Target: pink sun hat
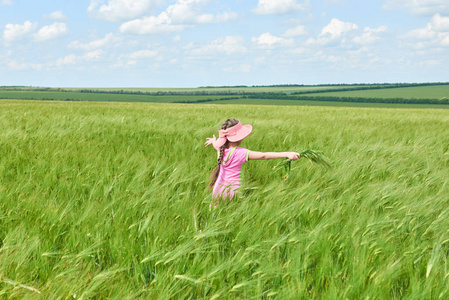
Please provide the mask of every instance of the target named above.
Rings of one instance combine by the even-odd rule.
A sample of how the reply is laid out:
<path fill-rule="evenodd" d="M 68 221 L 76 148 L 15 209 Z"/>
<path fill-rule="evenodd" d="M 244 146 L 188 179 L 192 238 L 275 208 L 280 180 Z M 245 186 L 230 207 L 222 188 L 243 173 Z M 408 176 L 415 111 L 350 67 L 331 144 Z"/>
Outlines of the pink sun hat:
<path fill-rule="evenodd" d="M 237 124 L 227 129 L 223 130 L 219 130 L 219 138 L 213 143 L 213 147 L 218 150 L 222 146 L 226 143 L 226 140 L 229 140 L 231 142 L 236 142 L 241 140 L 245 138 L 251 134 L 252 130 L 252 126 L 248 124 L 247 125 L 243 125 L 241 124 L 243 123 L 239 122 Z"/>

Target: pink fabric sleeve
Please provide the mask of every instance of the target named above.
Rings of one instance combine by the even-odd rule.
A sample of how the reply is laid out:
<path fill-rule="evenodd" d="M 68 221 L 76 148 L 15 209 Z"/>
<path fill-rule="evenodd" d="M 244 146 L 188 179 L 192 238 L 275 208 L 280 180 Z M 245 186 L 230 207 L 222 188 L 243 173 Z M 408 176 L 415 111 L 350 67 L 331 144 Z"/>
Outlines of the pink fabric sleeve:
<path fill-rule="evenodd" d="M 232 154 L 236 157 L 234 158 L 236 162 L 242 163 L 246 163 L 247 161 L 247 154 L 249 151 L 248 149 L 242 148 L 237 148 L 234 152 L 234 154 Z"/>

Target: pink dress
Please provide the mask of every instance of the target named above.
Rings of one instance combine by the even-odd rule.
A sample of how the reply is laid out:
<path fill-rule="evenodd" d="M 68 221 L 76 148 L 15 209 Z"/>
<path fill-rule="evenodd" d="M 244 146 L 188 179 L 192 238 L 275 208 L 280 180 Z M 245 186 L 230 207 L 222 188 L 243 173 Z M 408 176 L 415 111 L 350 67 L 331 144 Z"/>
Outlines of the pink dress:
<path fill-rule="evenodd" d="M 223 163 L 220 165 L 220 169 L 218 177 L 213 189 L 213 198 L 227 198 L 232 199 L 237 191 L 240 185 L 241 176 L 241 168 L 242 164 L 248 161 L 249 150 L 244 148 L 236 147 L 234 148 L 228 148 L 224 150 Z"/>

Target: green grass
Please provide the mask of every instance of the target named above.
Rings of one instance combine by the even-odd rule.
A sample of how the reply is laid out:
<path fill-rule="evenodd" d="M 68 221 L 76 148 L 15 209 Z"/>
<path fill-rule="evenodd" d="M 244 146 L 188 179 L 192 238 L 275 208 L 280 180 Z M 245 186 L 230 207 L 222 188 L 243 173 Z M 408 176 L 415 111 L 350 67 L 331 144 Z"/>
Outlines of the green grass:
<path fill-rule="evenodd" d="M 331 88 L 334 89 L 341 89 L 345 88 L 356 87 L 357 86 L 344 85 L 346 86 L 294 86 L 276 87 L 272 86 L 250 87 L 229 87 L 193 88 L 129 88 L 91 88 L 95 90 L 106 91 L 116 91 L 143 92 L 171 92 L 169 91 L 178 92 L 199 92 L 203 91 L 212 92 L 286 92 L 309 91 L 313 91 L 327 89 Z M 67 89 L 76 91 L 80 88 L 67 88 Z M 361 87 L 358 84 L 357 87 Z"/>
<path fill-rule="evenodd" d="M 36 100 L 45 100 L 88 101 L 135 102 L 161 102 L 166 103 L 182 101 L 190 101 L 221 98 L 230 97 L 225 95 L 206 95 L 208 96 L 200 95 L 170 95 L 162 96 L 150 95 L 128 94 L 93 93 L 75 92 L 40 91 L 8 91 L 0 90 L 0 99 L 13 99 Z"/>
<path fill-rule="evenodd" d="M 449 105 L 439 104 L 419 104 L 379 103 L 355 102 L 322 101 L 304 100 L 296 100 L 274 99 L 264 99 L 242 98 L 243 99 L 221 100 L 217 101 L 213 101 L 214 104 L 228 104 L 235 105 L 237 104 L 254 105 L 288 106 L 321 106 L 344 107 L 386 108 L 406 108 L 404 109 L 413 108 L 422 109 L 426 108 L 439 109 L 449 109 Z M 314 93 L 310 96 L 313 97 Z"/>
<path fill-rule="evenodd" d="M 0 100 L 0 296 L 5 299 L 245 299 L 420 299 L 447 298 L 449 222 L 448 196 L 449 138 L 445 130 L 449 124 L 448 110 L 430 110 L 295 106 L 195 105 L 132 103 L 13 101 Z M 325 169 L 303 159 L 293 162 L 289 178 L 284 182 L 281 174 L 272 170 L 279 161 L 251 161 L 245 165 L 245 187 L 240 198 L 228 203 L 223 202 L 213 211 L 209 211 L 210 191 L 206 190 L 208 174 L 216 164 L 214 150 L 203 146 L 206 137 L 216 134 L 223 120 L 232 117 L 253 125 L 253 133 L 241 145 L 256 151 L 300 151 L 304 149 L 320 150 L 330 159 L 333 169 Z"/>
<path fill-rule="evenodd" d="M 405 87 L 401 88 L 381 89 L 368 90 L 336 92 L 318 93 L 311 94 L 311 96 L 324 96 L 347 97 L 362 97 L 391 98 L 430 98 L 434 99 L 449 98 L 449 85 L 438 85 L 434 86 Z"/>
<path fill-rule="evenodd" d="M 331 89 L 364 88 L 360 85 L 355 86 L 344 85 L 340 86 L 310 86 L 296 87 L 292 86 L 280 87 L 242 87 L 228 88 L 224 87 L 210 88 L 97 88 L 90 89 L 97 92 L 81 92 L 81 88 L 70 88 L 65 91 L 58 89 L 46 91 L 39 91 L 24 87 L 17 90 L 8 90 L 8 88 L 0 88 L 0 99 L 51 100 L 74 101 L 134 102 L 153 102 L 168 103 L 179 102 L 184 103 L 189 102 L 196 103 L 211 100 L 216 104 L 244 104 L 267 105 L 302 105 L 325 106 L 396 108 L 448 108 L 443 104 L 417 104 L 409 103 L 405 104 L 375 103 L 374 98 L 388 99 L 392 98 L 415 99 L 443 99 L 449 95 L 449 85 L 440 85 L 412 87 L 388 88 L 352 91 L 313 93 L 298 96 L 308 100 L 270 99 L 245 98 L 237 99 L 229 99 L 243 96 L 237 93 L 261 93 L 259 97 L 264 98 L 263 93 L 282 93 L 291 94 L 295 92 Z M 345 102 L 316 100 L 312 98 L 321 96 L 331 97 L 349 97 Z M 144 92 L 152 93 L 163 92 L 186 93 L 178 95 L 154 95 L 126 94 L 126 92 Z M 365 99 L 366 103 L 356 99 L 351 103 L 351 97 L 371 98 Z M 218 93 L 210 95 L 194 95 L 191 93 L 203 93 L 201 92 Z M 283 98 L 274 94 L 274 98 Z M 373 84 L 374 88 L 379 85 Z"/>

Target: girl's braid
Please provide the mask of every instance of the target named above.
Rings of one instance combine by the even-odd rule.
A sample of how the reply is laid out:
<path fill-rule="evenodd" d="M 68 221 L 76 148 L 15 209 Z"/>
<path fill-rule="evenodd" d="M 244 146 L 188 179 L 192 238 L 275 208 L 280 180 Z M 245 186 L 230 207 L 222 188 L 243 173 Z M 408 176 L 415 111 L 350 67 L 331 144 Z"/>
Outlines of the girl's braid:
<path fill-rule="evenodd" d="M 228 146 L 230 141 L 226 141 L 224 145 L 220 147 L 219 154 L 217 161 L 218 165 L 212 172 L 211 176 L 210 177 L 210 181 L 209 188 L 212 189 L 218 177 L 220 169 L 220 165 L 223 161 L 224 151 Z M 223 124 L 221 128 L 223 130 L 225 130 L 233 126 L 237 125 L 239 121 L 235 119 L 227 119 Z"/>
<path fill-rule="evenodd" d="M 220 147 L 219 158 L 218 156 L 217 160 L 219 166 L 223 161 L 224 151 L 227 145 L 227 140 L 226 143 Z M 231 120 L 229 119 L 227 119 L 222 125 L 221 129 L 224 130 L 230 127 L 232 126 L 228 126 Z"/>

